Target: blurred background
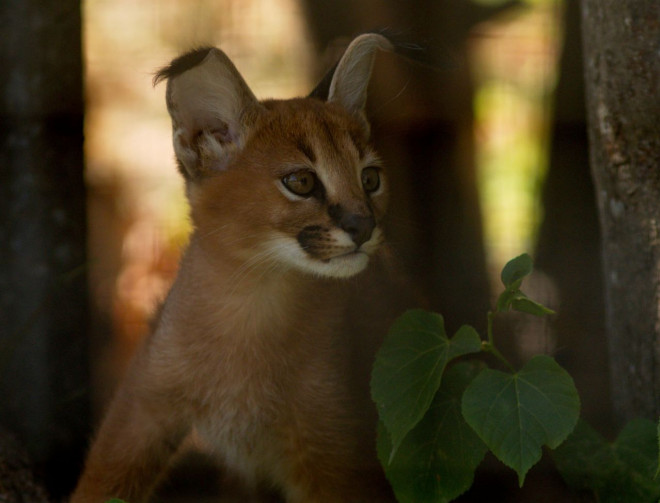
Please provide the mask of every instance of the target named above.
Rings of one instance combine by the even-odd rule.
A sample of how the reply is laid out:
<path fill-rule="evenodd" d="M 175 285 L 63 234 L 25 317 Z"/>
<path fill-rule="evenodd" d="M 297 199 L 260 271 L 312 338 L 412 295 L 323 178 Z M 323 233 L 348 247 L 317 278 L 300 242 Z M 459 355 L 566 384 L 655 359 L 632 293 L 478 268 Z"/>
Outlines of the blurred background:
<path fill-rule="evenodd" d="M 511 314 L 497 328 L 500 345 L 519 362 L 536 353 L 552 354 L 574 377 L 582 398 L 584 416 L 607 431 L 609 410 L 607 366 L 603 337 L 603 315 L 598 224 L 588 165 L 578 8 L 576 0 L 333 0 L 86 0 L 81 5 L 84 72 L 84 145 L 87 228 L 86 274 L 90 301 L 90 385 L 85 390 L 92 412 L 87 424 L 95 424 L 135 348 L 148 331 L 150 317 L 170 286 L 190 229 L 183 185 L 174 163 L 169 119 L 164 102 L 165 85 L 151 86 L 154 72 L 181 52 L 200 45 L 217 45 L 229 55 L 259 98 L 283 98 L 307 94 L 339 56 L 354 34 L 384 28 L 398 39 L 418 45 L 425 66 L 384 54 L 378 57 L 369 93 L 369 112 L 375 141 L 393 182 L 388 236 L 406 269 L 434 309 L 444 315 L 450 332 L 465 322 L 485 329 L 485 313 L 500 290 L 499 272 L 506 261 L 526 251 L 533 255 L 537 269 L 523 287 L 527 294 L 559 312 L 547 321 Z M 533 470 L 523 491 L 518 491 L 515 476 L 488 459 L 474 489 L 463 501 L 561 501 L 562 484 L 544 463 Z M 539 487 L 548 498 L 539 500 Z"/>

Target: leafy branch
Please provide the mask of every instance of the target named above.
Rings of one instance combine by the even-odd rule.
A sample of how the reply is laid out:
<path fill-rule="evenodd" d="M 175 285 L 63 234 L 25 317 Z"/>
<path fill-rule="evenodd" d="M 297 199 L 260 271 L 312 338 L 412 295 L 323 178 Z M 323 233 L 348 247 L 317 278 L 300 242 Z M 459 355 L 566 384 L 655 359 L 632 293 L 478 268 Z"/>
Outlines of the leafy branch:
<path fill-rule="evenodd" d="M 379 412 L 378 455 L 399 502 L 449 502 L 471 487 L 475 471 L 488 450 L 506 465 L 516 471 L 521 487 L 529 469 L 541 459 L 543 445 L 555 450 L 569 437 L 579 422 L 580 400 L 571 376 L 551 357 L 537 354 L 518 371 L 497 348 L 493 332 L 493 321 L 497 315 L 512 310 L 537 316 L 552 315 L 553 311 L 529 298 L 520 289 L 524 278 L 532 272 L 532 258 L 525 253 L 507 263 L 500 276 L 505 289 L 499 296 L 494 310 L 487 313 L 487 330 L 483 340 L 472 326 L 464 325 L 450 339 L 446 333 L 442 316 L 422 310 L 409 310 L 395 322 L 377 356 L 372 374 L 371 391 Z M 568 483 L 579 490 L 599 481 L 593 492 L 598 498 L 602 487 L 612 490 L 599 476 L 584 471 L 585 464 L 576 464 L 584 470 L 578 476 L 570 463 L 571 446 L 581 443 L 581 426 L 562 450 L 557 450 L 557 465 Z M 660 493 L 660 484 L 648 477 L 648 462 L 645 469 L 620 469 L 617 476 L 644 480 Z M 488 368 L 480 361 L 465 360 L 465 356 L 488 352 L 502 363 L 507 371 Z M 657 437 L 653 437 L 652 448 L 634 458 L 647 460 L 652 453 L 654 472 L 658 452 Z M 609 450 L 611 456 L 621 459 L 616 445 Z"/>

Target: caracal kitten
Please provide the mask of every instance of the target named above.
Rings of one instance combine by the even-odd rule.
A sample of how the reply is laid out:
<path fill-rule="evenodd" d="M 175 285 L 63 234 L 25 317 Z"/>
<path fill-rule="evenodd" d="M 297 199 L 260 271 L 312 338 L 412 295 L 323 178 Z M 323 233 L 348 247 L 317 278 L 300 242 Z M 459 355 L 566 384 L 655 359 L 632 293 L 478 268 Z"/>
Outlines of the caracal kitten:
<path fill-rule="evenodd" d="M 384 169 L 370 142 L 370 128 L 364 112 L 368 82 L 377 49 L 390 50 L 392 45 L 381 35 L 367 34 L 353 40 L 321 91 L 302 99 L 258 101 L 227 56 L 217 48 L 200 49 L 179 57 L 157 75 L 156 81 L 167 80 L 167 106 L 172 119 L 174 152 L 186 186 L 194 228 L 177 277 L 159 313 L 153 331 L 134 360 L 101 425 L 72 501 L 101 503 L 114 496 L 132 503 L 146 501 L 184 439 L 193 434 L 225 469 L 243 479 L 248 487 L 271 486 L 287 502 L 350 502 L 389 501 L 392 497 L 375 454 L 376 413 L 369 399 L 368 383 L 375 352 L 399 308 L 384 292 L 399 280 L 391 271 L 382 225 L 389 191 Z"/>

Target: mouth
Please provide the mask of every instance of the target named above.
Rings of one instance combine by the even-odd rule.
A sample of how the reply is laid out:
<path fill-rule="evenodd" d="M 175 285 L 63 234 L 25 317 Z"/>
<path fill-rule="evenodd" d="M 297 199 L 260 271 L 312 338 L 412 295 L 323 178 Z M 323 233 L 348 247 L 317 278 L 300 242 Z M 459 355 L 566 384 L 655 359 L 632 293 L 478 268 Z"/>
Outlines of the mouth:
<path fill-rule="evenodd" d="M 325 258 L 320 261 L 327 263 L 334 260 L 350 259 L 358 257 L 361 255 L 369 256 L 365 251 L 360 248 L 355 248 L 355 249 L 335 255 L 331 257 Z"/>
<path fill-rule="evenodd" d="M 327 246 L 318 248 L 302 247 L 299 242 L 289 239 L 275 239 L 270 249 L 279 262 L 301 271 L 324 277 L 345 278 L 353 276 L 365 269 L 370 261 L 371 248 L 363 246 L 335 246 L 333 250 Z"/>

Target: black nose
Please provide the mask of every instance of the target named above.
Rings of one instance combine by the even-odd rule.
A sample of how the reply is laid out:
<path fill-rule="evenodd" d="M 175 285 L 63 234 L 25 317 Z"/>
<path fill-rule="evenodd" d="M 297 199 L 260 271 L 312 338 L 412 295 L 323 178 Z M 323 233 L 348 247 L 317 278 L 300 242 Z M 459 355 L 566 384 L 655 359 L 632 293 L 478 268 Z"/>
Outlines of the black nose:
<path fill-rule="evenodd" d="M 364 243 L 370 239 L 375 225 L 375 221 L 372 215 L 366 216 L 353 213 L 346 213 L 339 219 L 339 226 L 350 235 L 354 243 L 359 247 Z"/>

